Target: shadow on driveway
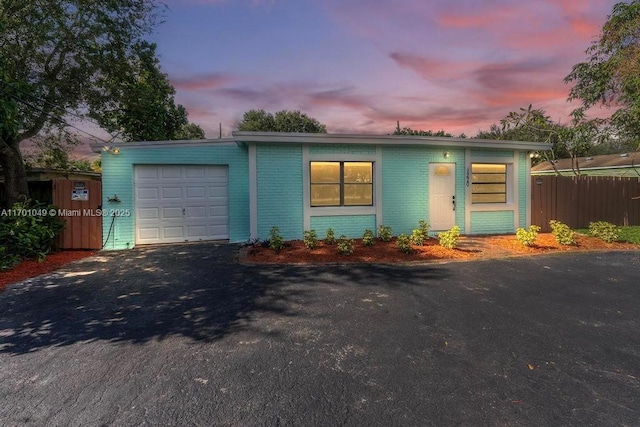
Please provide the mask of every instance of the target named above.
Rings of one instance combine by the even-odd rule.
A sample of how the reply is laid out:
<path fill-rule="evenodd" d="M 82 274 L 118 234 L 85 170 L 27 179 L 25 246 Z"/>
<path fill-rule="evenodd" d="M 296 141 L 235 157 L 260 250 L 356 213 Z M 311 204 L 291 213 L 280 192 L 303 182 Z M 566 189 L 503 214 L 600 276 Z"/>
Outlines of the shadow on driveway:
<path fill-rule="evenodd" d="M 181 335 L 199 341 L 215 341 L 232 332 L 246 329 L 254 313 L 271 313 L 283 316 L 297 316 L 308 291 L 303 287 L 283 289 L 284 283 L 323 282 L 322 272 L 314 267 L 258 266 L 239 265 L 236 261 L 237 246 L 227 244 L 194 243 L 186 245 L 156 246 L 118 252 L 106 252 L 70 265 L 51 275 L 38 277 L 10 287 L 0 297 L 0 353 L 22 354 L 53 346 L 65 346 L 81 342 L 94 341 L 143 343 L 152 340 L 161 340 L 174 335 Z M 446 270 L 432 268 L 406 269 L 399 270 L 390 266 L 337 266 L 330 268 L 332 275 L 323 278 L 339 286 L 376 283 L 427 286 L 432 281 L 442 279 Z"/>

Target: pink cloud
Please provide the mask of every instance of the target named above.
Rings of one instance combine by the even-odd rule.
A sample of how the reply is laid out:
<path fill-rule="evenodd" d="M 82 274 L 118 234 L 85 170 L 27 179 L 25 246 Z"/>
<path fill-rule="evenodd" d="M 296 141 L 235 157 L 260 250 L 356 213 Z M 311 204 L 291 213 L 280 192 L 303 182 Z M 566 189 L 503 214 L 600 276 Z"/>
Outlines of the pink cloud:
<path fill-rule="evenodd" d="M 328 90 L 315 92 L 308 94 L 308 106 L 314 108 L 332 108 L 330 107 L 345 108 L 360 111 L 365 111 L 370 108 L 370 104 L 362 97 L 355 95 L 349 93 L 351 89 L 347 88 L 346 89 Z"/>
<path fill-rule="evenodd" d="M 522 8 L 514 5 L 483 5 L 482 10 L 475 10 L 469 13 L 469 8 L 465 5 L 447 4 L 446 11 L 438 13 L 435 19 L 439 25 L 444 27 L 460 29 L 471 28 L 489 28 L 499 26 L 505 23 L 511 22 L 522 17 Z"/>
<path fill-rule="evenodd" d="M 413 71 L 422 77 L 428 79 L 435 79 L 452 78 L 467 70 L 474 65 L 469 62 L 450 61 L 433 59 L 427 56 L 408 53 L 396 52 L 392 52 L 388 56 L 402 67 L 409 69 Z"/>
<path fill-rule="evenodd" d="M 198 91 L 216 89 L 226 86 L 235 80 L 235 78 L 225 74 L 215 73 L 190 77 L 174 78 L 170 81 L 177 90 Z"/>
<path fill-rule="evenodd" d="M 588 39 L 598 35 L 605 20 L 606 16 L 602 16 L 597 19 L 593 16 L 588 14 L 589 3 L 593 6 L 595 3 L 606 4 L 607 2 L 581 2 L 562 0 L 558 0 L 557 2 L 564 13 L 566 19 L 574 33 L 584 39 Z"/>

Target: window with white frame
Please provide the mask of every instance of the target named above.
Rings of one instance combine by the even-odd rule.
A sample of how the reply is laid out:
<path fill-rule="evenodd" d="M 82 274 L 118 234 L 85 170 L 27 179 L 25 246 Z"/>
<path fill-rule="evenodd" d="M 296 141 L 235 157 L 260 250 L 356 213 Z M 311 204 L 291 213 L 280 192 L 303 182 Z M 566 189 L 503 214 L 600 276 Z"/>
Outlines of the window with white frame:
<path fill-rule="evenodd" d="M 471 184 L 472 204 L 489 203 L 507 203 L 507 165 L 496 163 L 473 163 L 471 166 L 471 173 L 472 177 Z"/>
<path fill-rule="evenodd" d="M 333 206 L 373 206 L 373 162 L 343 161 L 310 161 L 310 206 L 314 207 Z"/>

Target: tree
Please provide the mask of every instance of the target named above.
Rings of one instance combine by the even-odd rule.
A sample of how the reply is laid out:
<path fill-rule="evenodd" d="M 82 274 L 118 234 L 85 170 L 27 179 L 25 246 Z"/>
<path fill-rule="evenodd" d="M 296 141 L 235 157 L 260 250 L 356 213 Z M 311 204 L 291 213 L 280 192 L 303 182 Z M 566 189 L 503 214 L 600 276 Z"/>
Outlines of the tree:
<path fill-rule="evenodd" d="M 187 123 L 180 128 L 175 135 L 174 139 L 181 140 L 205 139 L 205 133 L 203 129 L 199 125 L 192 123 Z"/>
<path fill-rule="evenodd" d="M 553 160 L 559 158 L 571 158 L 573 171 L 576 175 L 580 174 L 577 158 L 587 153 L 595 141 L 604 137 L 605 133 L 599 132 L 602 121 L 597 119 L 587 120 L 582 108 L 577 109 L 572 112 L 572 120 L 569 125 L 553 122 L 543 109 L 534 109 L 530 104 L 527 109 L 521 108 L 517 111 L 513 111 L 500 121 L 501 127 L 493 125 L 490 132 L 479 133 L 485 138 L 503 140 L 512 140 L 538 142 L 546 142 L 552 145 L 551 151 L 542 151 L 543 158 L 554 165 Z"/>
<path fill-rule="evenodd" d="M 197 125 L 188 123 L 186 109 L 181 105 L 176 105 L 174 100 L 175 90 L 168 80 L 167 75 L 161 71 L 155 44 L 143 41 L 132 46 L 133 59 L 123 64 L 127 70 L 121 70 L 120 79 L 107 87 L 109 99 L 113 100 L 105 110 L 99 103 L 93 107 L 95 118 L 101 126 L 110 132 L 119 134 L 124 141 L 148 141 L 204 138 L 204 131 Z"/>
<path fill-rule="evenodd" d="M 631 136 L 637 143 L 640 139 L 640 0 L 634 0 L 627 3 L 618 3 L 613 6 L 612 12 L 602 29 L 599 39 L 594 41 L 587 50 L 588 61 L 577 64 L 565 78 L 565 83 L 573 83 L 568 100 L 581 100 L 585 109 L 598 105 L 617 108 L 609 119 L 619 135 Z"/>
<path fill-rule="evenodd" d="M 25 163 L 27 168 L 38 167 L 63 171 L 92 171 L 93 169 L 90 161 L 84 160 L 78 160 L 71 158 L 71 151 L 73 147 L 81 144 L 81 141 L 74 135 L 63 130 L 57 129 L 44 129 L 46 130 L 33 139 L 37 151 L 32 155 L 25 156 Z"/>
<path fill-rule="evenodd" d="M 453 135 L 443 130 L 441 130 L 434 132 L 431 130 L 426 131 L 422 130 L 416 130 L 406 127 L 400 128 L 400 124 L 398 120 L 396 129 L 394 131 L 393 135 L 402 135 L 417 136 L 440 137 L 453 137 Z M 460 137 L 466 137 L 463 133 Z"/>
<path fill-rule="evenodd" d="M 140 52 L 135 46 L 143 46 L 143 39 L 158 22 L 157 7 L 154 0 L 105 1 L 101 0 L 2 0 L 0 8 L 0 165 L 3 170 L 8 203 L 13 204 L 21 194 L 28 195 L 25 169 L 20 148 L 22 142 L 37 135 L 45 126 L 65 128 L 65 118 L 71 113 L 81 114 L 89 111 L 92 117 L 98 117 L 102 111 L 112 111 L 119 101 L 110 97 L 114 91 L 110 88 L 126 80 L 126 75 Z"/>
<path fill-rule="evenodd" d="M 259 110 L 251 110 L 244 113 L 242 120 L 238 123 L 237 128 L 240 131 L 278 132 L 299 133 L 326 133 L 326 126 L 315 119 L 310 117 L 299 111 L 292 111 L 284 110 L 276 112 L 275 114 L 269 113 L 261 109 Z"/>

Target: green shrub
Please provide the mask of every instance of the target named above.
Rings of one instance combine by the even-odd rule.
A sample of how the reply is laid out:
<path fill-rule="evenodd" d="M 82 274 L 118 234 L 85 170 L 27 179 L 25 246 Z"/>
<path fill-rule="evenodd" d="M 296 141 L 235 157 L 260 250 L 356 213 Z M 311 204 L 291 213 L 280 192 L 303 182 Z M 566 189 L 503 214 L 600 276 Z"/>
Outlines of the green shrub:
<path fill-rule="evenodd" d="M 304 246 L 308 249 L 312 250 L 317 248 L 318 246 L 318 241 L 317 234 L 315 230 L 307 230 L 309 231 L 304 231 L 304 239 L 303 237 Z"/>
<path fill-rule="evenodd" d="M 348 239 L 346 236 L 342 235 L 339 239 L 337 243 L 337 248 L 338 252 L 342 255 L 350 255 L 353 253 L 354 249 L 354 243 L 355 243 L 353 239 Z"/>
<path fill-rule="evenodd" d="M 393 236 L 392 228 L 388 226 L 380 225 L 378 228 L 378 237 L 381 241 L 386 242 L 392 241 L 391 240 Z"/>
<path fill-rule="evenodd" d="M 332 245 L 336 244 L 336 239 L 334 231 L 332 228 L 328 228 L 324 241 L 324 243 L 328 245 Z"/>
<path fill-rule="evenodd" d="M 20 257 L 16 254 L 12 253 L 8 253 L 8 252 L 4 246 L 0 246 L 0 271 L 10 269 L 14 266 L 20 261 Z"/>
<path fill-rule="evenodd" d="M 411 241 L 415 246 L 422 246 L 429 237 L 428 235 L 428 231 L 430 227 L 426 221 L 420 219 L 419 224 L 419 228 L 412 230 Z"/>
<path fill-rule="evenodd" d="M 518 241 L 525 246 L 533 246 L 537 237 L 538 233 L 541 229 L 540 227 L 535 225 L 531 225 L 528 230 L 519 227 L 516 231 L 516 236 Z"/>
<path fill-rule="evenodd" d="M 576 243 L 575 238 L 575 233 L 565 224 L 561 222 L 552 219 L 549 223 L 552 229 L 552 233 L 559 244 L 564 245 L 573 245 Z"/>
<path fill-rule="evenodd" d="M 446 232 L 442 232 L 438 233 L 439 243 L 443 248 L 453 249 L 457 247 L 459 242 L 460 230 L 458 226 L 456 225 Z"/>
<path fill-rule="evenodd" d="M 611 243 L 618 240 L 620 235 L 621 229 L 611 223 L 603 221 L 598 221 L 596 222 L 591 222 L 589 225 L 589 233 L 593 236 L 599 238 L 607 243 Z"/>
<path fill-rule="evenodd" d="M 270 231 L 269 248 L 273 250 L 279 251 L 285 247 L 283 238 L 281 236 L 279 228 L 274 226 L 275 227 L 272 227 Z"/>
<path fill-rule="evenodd" d="M 396 244 L 400 251 L 406 254 L 409 254 L 414 252 L 414 250 L 412 246 L 412 237 L 406 234 L 401 234 L 397 237 Z"/>
<path fill-rule="evenodd" d="M 51 215 L 51 210 L 56 211 L 55 207 L 47 204 L 31 200 L 27 200 L 13 204 L 12 209 L 0 210 L 0 269 L 7 269 L 12 267 L 22 259 L 37 259 L 41 261 L 53 250 L 57 234 L 63 229 L 64 225 L 56 215 Z"/>
<path fill-rule="evenodd" d="M 366 229 L 363 235 L 362 242 L 364 246 L 373 246 L 375 242 L 375 239 L 373 231 L 369 229 Z"/>

